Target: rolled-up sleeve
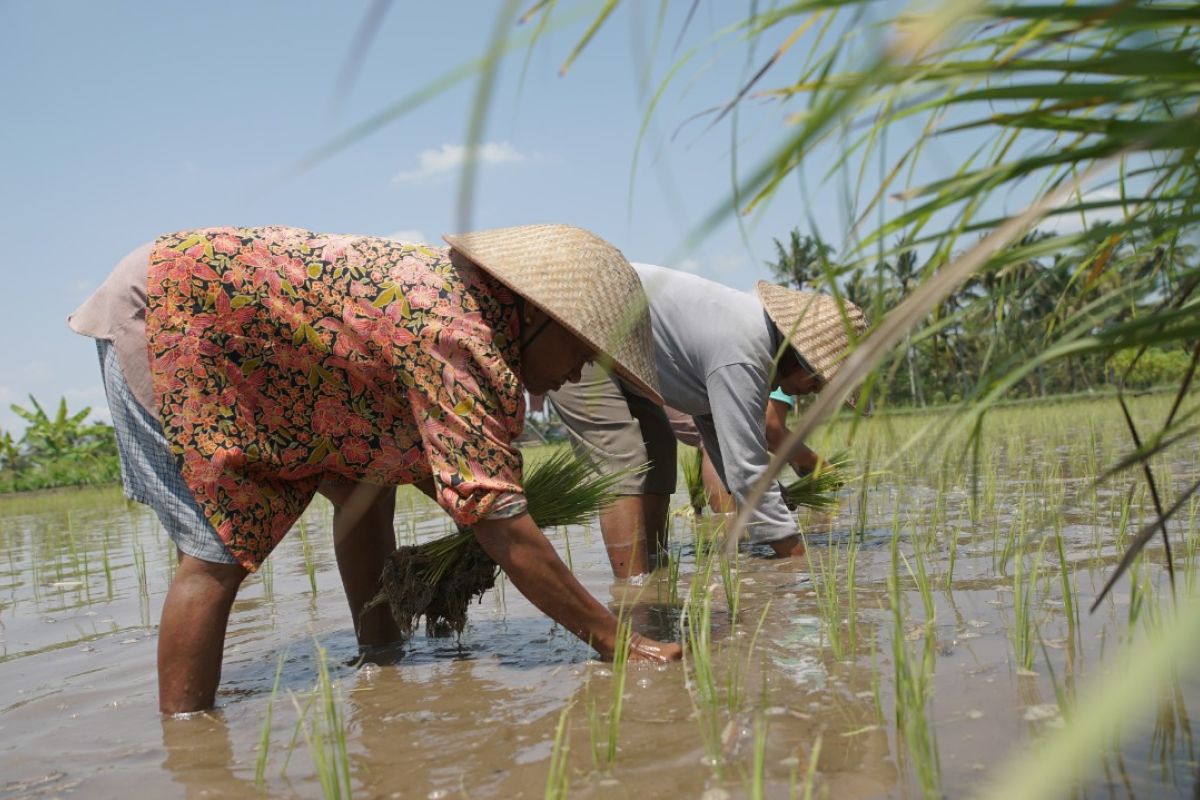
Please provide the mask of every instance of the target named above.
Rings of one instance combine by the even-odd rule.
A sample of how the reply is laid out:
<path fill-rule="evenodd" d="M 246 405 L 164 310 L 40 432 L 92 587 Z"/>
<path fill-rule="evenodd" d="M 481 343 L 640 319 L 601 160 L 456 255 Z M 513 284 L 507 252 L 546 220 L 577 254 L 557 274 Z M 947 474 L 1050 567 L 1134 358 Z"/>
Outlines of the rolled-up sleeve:
<path fill-rule="evenodd" d="M 727 482 L 728 488 L 739 506 L 745 506 L 756 483 L 766 471 L 770 461 L 765 434 L 765 416 L 768 387 L 766 374 L 752 365 L 734 364 L 718 368 L 708 375 L 706 381 L 711 413 L 697 418 L 697 423 L 710 457 Z M 766 543 L 796 534 L 798 529 L 795 519 L 785 504 L 776 482 L 772 482 L 756 507 L 748 527 L 750 542 Z"/>
<path fill-rule="evenodd" d="M 517 516 L 527 510 L 522 484 L 522 455 L 513 440 L 521 430 L 524 413 L 524 398 L 517 380 L 485 332 L 468 328 L 463 331 L 443 331 L 429 349 L 438 368 L 432 379 L 418 380 L 408 393 L 436 489 L 438 502 L 459 525 L 470 525 L 481 519 Z"/>

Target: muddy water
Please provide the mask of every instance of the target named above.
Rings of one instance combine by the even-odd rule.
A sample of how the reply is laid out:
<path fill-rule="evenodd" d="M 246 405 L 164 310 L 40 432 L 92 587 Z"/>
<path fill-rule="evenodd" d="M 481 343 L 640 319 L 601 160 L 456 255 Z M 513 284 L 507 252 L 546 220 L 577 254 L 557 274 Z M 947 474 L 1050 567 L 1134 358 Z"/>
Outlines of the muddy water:
<path fill-rule="evenodd" d="M 672 539 L 681 559 L 675 602 L 665 572 L 638 587 L 612 584 L 597 530 L 577 527 L 550 533 L 590 592 L 629 610 L 637 630 L 679 639 L 683 598 L 711 596 L 712 652 L 719 698 L 715 707 L 700 702 L 694 663 L 665 667 L 629 666 L 615 760 L 606 765 L 607 717 L 615 684 L 611 666 L 590 661 L 591 651 L 543 617 L 504 581 L 475 608 L 462 640 L 416 637 L 402 650 L 355 665 L 356 649 L 332 554 L 329 507 L 318 500 L 272 558 L 269 570 L 247 581 L 232 615 L 217 711 L 189 720 L 162 719 L 156 710 L 155 625 L 172 567 L 171 552 L 151 512 L 125 502 L 114 488 L 0 499 L 0 797 L 161 797 L 322 796 L 310 748 L 297 724 L 317 682 L 317 647 L 325 648 L 340 700 L 355 797 L 538 797 L 544 793 L 560 712 L 567 707 L 569 794 L 578 797 L 750 797 L 758 753 L 765 796 L 786 797 L 810 781 L 830 798 L 921 796 L 923 768 L 948 797 L 969 795 L 1012 752 L 1063 723 L 1059 700 L 1104 670 L 1120 642 L 1139 637 L 1166 595 L 1160 548 L 1141 565 L 1137 593 L 1126 580 L 1098 612 L 1067 623 L 1053 536 L 1061 530 L 1076 603 L 1090 604 L 1118 553 L 1115 537 L 1148 512 L 1139 493 L 1124 514 L 1129 482 L 1091 493 L 1075 435 L 1056 443 L 1052 425 L 1045 444 L 1000 436 L 974 499 L 960 467 L 931 467 L 927 459 L 893 463 L 847 495 L 839 514 L 806 520 L 812 558 L 806 569 L 743 549 L 738 619 L 732 619 L 719 572 L 697 579 L 704 559 L 695 552 L 712 523 L 677 516 Z M 1081 769 L 1084 797 L 1191 796 L 1198 770 L 1191 721 L 1200 706 L 1200 684 L 1183 674 L 1146 728 L 1130 728 Z M 932 668 L 925 714 L 933 736 L 932 756 L 920 756 L 897 723 L 894 636 L 915 659 L 928 654 Z M 1028 577 L 1037 566 L 1032 615 L 1041 641 L 1029 670 L 1019 665 L 1014 644 L 1017 559 Z M 444 517 L 425 502 L 402 493 L 396 528 L 401 540 L 441 534 Z M 1161 465 L 1169 487 L 1187 485 L 1198 472 L 1194 444 Z M 1178 519 L 1176 557 L 1189 572 L 1197 536 L 1195 504 Z M 267 708 L 272 712 L 262 791 L 255 784 Z M 899 574 L 899 627 L 887 587 L 894 570 Z M 855 530 L 854 607 L 845 571 Z M 827 579 L 838 586 L 839 608 L 820 602 Z M 927 572 L 931 618 L 914 575 Z M 889 440 L 883 435 L 870 463 L 880 465 Z M 904 558 L 893 564 L 893 535 Z"/>

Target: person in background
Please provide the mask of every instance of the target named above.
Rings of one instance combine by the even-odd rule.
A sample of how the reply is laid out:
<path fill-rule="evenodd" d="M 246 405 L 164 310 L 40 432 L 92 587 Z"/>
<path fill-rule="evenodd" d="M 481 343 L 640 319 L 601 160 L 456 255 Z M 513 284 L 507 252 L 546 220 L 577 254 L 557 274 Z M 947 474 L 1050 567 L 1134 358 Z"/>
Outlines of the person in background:
<path fill-rule="evenodd" d="M 690 416 L 669 407 L 664 407 L 676 438 L 679 442 L 697 449 L 700 457 L 700 472 L 704 493 L 711 511 L 717 514 L 734 513 L 736 508 L 733 498 L 723 483 L 706 451 L 695 420 Z M 790 433 L 787 425 L 787 417 L 796 404 L 795 398 L 778 388 L 770 393 L 766 410 L 765 431 L 768 451 L 774 455 Z M 820 457 L 802 442 L 790 465 L 798 475 L 809 475 L 821 462 Z M 795 508 L 784 498 L 790 510 Z"/>
<path fill-rule="evenodd" d="M 776 387 L 789 396 L 817 393 L 834 375 L 851 342 L 866 331 L 868 322 L 858 306 L 817 293 L 797 291 L 759 281 L 755 296 L 691 274 L 645 264 L 634 264 L 649 302 L 655 361 L 665 405 L 693 418 L 715 472 L 736 503 L 744 503 L 770 462 L 767 431 L 768 395 Z M 664 409 L 646 399 L 619 375 L 589 366 L 578 382 L 550 394 L 576 448 L 589 453 L 607 469 L 630 469 L 649 463 L 649 469 L 629 473 L 617 488 L 619 499 L 601 514 L 601 529 L 615 577 L 630 578 L 652 570 L 665 554 L 669 501 L 676 484 L 676 440 Z M 778 557 L 803 556 L 804 545 L 778 486 L 771 486 L 755 508 L 748 532 L 751 543 L 769 545 Z M 816 467 L 816 455 L 808 451 L 793 462 L 802 470 Z"/>
<path fill-rule="evenodd" d="M 69 320 L 72 329 L 97 340 L 103 378 L 118 441 L 125 494 L 153 508 L 179 550 L 179 562 L 163 605 L 158 642 L 159 703 L 164 713 L 194 712 L 214 705 L 230 608 L 243 579 L 261 565 L 319 491 L 333 502 L 334 549 L 361 647 L 395 642 L 399 632 L 384 605 L 360 618 L 361 608 L 376 592 L 384 560 L 394 551 L 394 486 L 413 483 L 433 497 L 459 525 L 471 526 L 481 546 L 532 603 L 609 659 L 615 654 L 618 620 L 576 580 L 526 511 L 520 451 L 512 444 L 524 424 L 524 389 L 541 393 L 578 379 L 584 365 L 601 358 L 650 404 L 660 402 L 647 318 L 640 281 L 620 252 L 597 236 L 569 225 L 534 225 L 446 236 L 447 249 L 363 236 L 320 234 L 289 227 L 197 229 L 168 234 L 132 252 Z M 680 646 L 634 635 L 629 647 L 630 659 L 663 662 L 680 658 Z"/>

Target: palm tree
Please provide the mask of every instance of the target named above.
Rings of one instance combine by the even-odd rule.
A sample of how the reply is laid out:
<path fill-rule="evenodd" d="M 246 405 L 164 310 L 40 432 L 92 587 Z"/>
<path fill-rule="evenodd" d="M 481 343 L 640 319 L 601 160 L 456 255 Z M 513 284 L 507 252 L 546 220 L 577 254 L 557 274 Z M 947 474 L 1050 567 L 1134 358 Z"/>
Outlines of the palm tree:
<path fill-rule="evenodd" d="M 777 255 L 775 262 L 766 262 L 780 284 L 798 289 L 815 290 L 827 274 L 834 274 L 830 267 L 830 260 L 833 250 L 831 246 L 810 235 L 800 233 L 799 228 L 792 228 L 786 248 L 777 238 L 773 240 Z"/>

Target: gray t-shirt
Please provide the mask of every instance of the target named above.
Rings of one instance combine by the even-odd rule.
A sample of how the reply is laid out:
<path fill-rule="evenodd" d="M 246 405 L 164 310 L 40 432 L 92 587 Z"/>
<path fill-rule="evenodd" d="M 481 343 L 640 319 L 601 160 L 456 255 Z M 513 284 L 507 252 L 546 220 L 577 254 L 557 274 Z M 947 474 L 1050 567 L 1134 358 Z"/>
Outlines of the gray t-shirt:
<path fill-rule="evenodd" d="M 783 339 L 755 296 L 691 274 L 652 265 L 634 263 L 649 301 L 656 362 L 661 391 L 667 405 L 693 416 L 715 467 L 722 474 L 737 504 L 742 505 L 770 462 L 765 433 L 765 416 L 774 359 Z M 751 542 L 769 542 L 797 533 L 796 523 L 786 506 L 776 484 L 772 483 L 752 517 L 749 530 Z"/>

